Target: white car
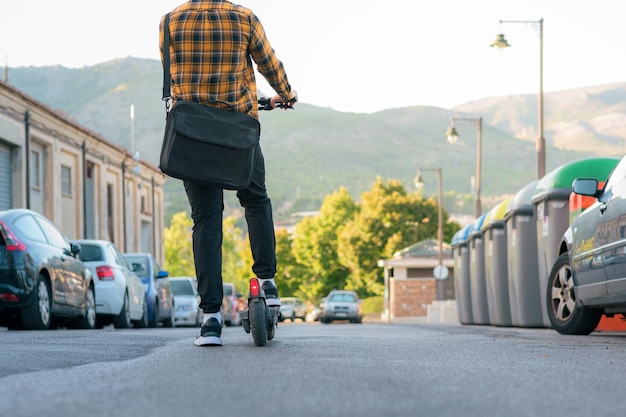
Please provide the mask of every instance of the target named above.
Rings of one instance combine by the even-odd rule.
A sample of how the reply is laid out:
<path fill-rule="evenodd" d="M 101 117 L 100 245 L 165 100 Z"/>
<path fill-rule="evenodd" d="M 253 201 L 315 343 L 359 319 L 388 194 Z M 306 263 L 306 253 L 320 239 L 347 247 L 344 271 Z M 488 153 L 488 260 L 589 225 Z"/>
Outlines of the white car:
<path fill-rule="evenodd" d="M 292 322 L 299 317 L 302 321 L 306 321 L 306 306 L 301 299 L 294 297 L 281 297 L 281 308 L 280 306 L 281 315 L 280 322 L 286 319 L 290 319 Z"/>
<path fill-rule="evenodd" d="M 102 327 L 109 324 L 113 324 L 115 328 L 148 327 L 148 314 L 145 287 L 142 282 L 130 268 L 124 257 L 113 243 L 105 240 L 75 240 L 71 242 L 80 245 L 79 257 L 92 273 L 94 278 L 96 306 L 97 327 Z"/>
<path fill-rule="evenodd" d="M 175 320 L 176 326 L 193 326 L 198 327 L 202 324 L 203 312 L 199 307 L 200 301 L 200 297 L 197 291 L 197 279 L 192 277 L 169 277 L 170 286 L 174 297 L 175 313 Z"/>

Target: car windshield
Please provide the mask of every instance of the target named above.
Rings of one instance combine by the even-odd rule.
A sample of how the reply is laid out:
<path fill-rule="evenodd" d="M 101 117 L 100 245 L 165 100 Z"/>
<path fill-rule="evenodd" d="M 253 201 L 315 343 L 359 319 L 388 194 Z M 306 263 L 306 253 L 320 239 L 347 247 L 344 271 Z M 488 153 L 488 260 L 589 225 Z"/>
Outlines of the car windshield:
<path fill-rule="evenodd" d="M 184 280 L 170 280 L 171 289 L 174 295 L 194 295 L 193 287 L 190 281 Z"/>
<path fill-rule="evenodd" d="M 284 305 L 292 305 L 296 302 L 294 300 L 290 299 L 281 299 L 281 304 Z"/>
<path fill-rule="evenodd" d="M 103 252 L 99 246 L 84 244 L 84 243 L 80 245 L 81 249 L 79 253 L 80 260 L 84 262 L 100 261 L 104 261 L 104 256 Z"/>
<path fill-rule="evenodd" d="M 349 294 L 337 293 L 339 294 L 334 294 L 330 297 L 329 301 L 334 302 L 356 302 L 356 298 L 353 294 Z"/>

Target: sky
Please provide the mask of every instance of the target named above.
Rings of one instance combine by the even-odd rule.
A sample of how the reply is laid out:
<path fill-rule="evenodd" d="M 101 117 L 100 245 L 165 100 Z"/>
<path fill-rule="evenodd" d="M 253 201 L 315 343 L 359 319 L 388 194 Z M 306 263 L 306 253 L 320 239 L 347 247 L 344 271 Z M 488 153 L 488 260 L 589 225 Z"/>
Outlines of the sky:
<path fill-rule="evenodd" d="M 626 82 L 626 54 L 622 51 L 626 37 L 626 1 L 620 0 L 387 0 L 241 0 L 241 4 L 253 10 L 263 23 L 270 42 L 286 68 L 291 85 L 299 92 L 299 101 L 340 111 L 369 113 L 392 108 L 421 105 L 447 108 L 486 97 L 537 93 L 542 72 L 544 93 L 605 84 Z M 158 59 L 158 26 L 161 16 L 180 4 L 183 0 L 0 0 L 0 57 L 8 67 L 59 65 L 72 68 L 95 65 L 116 58 L 130 57 Z M 498 33 L 503 33 L 512 47 L 501 50 L 490 46 Z M 540 63 L 539 19 L 543 19 L 543 70 Z M 273 93 L 259 74 L 259 89 L 266 94 Z"/>

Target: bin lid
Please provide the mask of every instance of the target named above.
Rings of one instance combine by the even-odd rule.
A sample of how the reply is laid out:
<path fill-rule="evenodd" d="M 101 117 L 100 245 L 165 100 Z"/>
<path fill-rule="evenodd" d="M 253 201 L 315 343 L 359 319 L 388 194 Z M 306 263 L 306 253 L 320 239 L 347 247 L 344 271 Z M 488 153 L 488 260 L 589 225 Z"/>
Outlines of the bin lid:
<path fill-rule="evenodd" d="M 581 159 L 562 165 L 544 176 L 538 183 L 532 198 L 533 204 L 548 200 L 568 200 L 571 193 L 572 182 L 577 178 L 586 177 L 592 177 L 601 180 L 606 180 L 615 166 L 619 163 L 619 158 L 605 157 L 593 157 Z"/>
<path fill-rule="evenodd" d="M 512 199 L 505 212 L 504 217 L 507 221 L 511 216 L 520 214 L 525 215 L 532 215 L 533 211 L 533 206 L 531 202 L 532 198 L 534 195 L 539 180 L 534 180 L 519 190 Z"/>
<path fill-rule="evenodd" d="M 470 240 L 476 237 L 482 237 L 481 229 L 484 222 L 484 220 L 487 215 L 487 213 L 480 215 L 470 226 L 470 230 L 468 232 L 468 240 Z"/>
<path fill-rule="evenodd" d="M 455 234 L 452 239 L 451 244 L 453 248 L 455 248 L 464 244 L 467 243 L 469 231 L 472 225 L 471 224 L 467 226 L 466 226 L 455 233 Z"/>
<path fill-rule="evenodd" d="M 483 232 L 490 228 L 502 228 L 504 225 L 504 216 L 507 209 L 512 199 L 510 197 L 499 203 L 494 207 L 486 214 L 485 218 L 481 227 L 481 231 Z"/>

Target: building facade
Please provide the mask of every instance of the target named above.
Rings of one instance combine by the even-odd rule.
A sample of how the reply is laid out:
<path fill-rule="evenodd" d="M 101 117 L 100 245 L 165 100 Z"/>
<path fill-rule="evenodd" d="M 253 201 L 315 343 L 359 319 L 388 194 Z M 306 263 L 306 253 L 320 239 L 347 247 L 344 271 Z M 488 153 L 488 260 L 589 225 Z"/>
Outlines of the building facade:
<path fill-rule="evenodd" d="M 29 208 L 42 214 L 55 223 L 69 239 L 100 239 L 112 241 L 123 252 L 151 252 L 162 264 L 163 258 L 164 203 L 163 186 L 166 179 L 156 167 L 136 158 L 125 149 L 108 141 L 96 133 L 75 123 L 6 83 L 0 81 L 0 210 L 15 208 Z"/>

